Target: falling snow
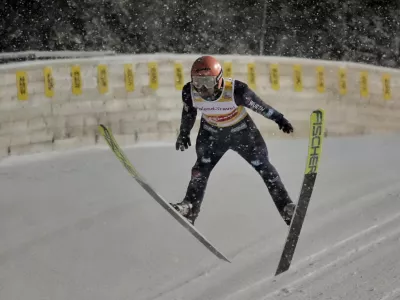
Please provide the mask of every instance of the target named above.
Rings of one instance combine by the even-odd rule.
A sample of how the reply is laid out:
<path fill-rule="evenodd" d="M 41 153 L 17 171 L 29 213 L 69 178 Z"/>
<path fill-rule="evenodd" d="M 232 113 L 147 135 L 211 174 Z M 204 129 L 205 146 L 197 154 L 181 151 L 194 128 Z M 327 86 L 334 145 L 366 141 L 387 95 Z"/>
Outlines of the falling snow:
<path fill-rule="evenodd" d="M 319 2 L 314 0 L 300 1 L 280 1 L 276 0 L 256 1 L 233 0 L 229 1 L 160 0 L 148 1 L 104 0 L 32 1 L 23 0 L 19 1 L 8 1 L 2 9 L 2 14 L 0 30 L 2 38 L 0 42 L 2 52 L 33 50 L 111 50 L 127 53 L 152 53 L 156 52 L 234 54 L 256 54 L 290 56 L 355 61 L 388 66 L 399 66 L 400 5 L 394 1 L 374 1 L 360 0 L 344 1 L 334 0 Z"/>

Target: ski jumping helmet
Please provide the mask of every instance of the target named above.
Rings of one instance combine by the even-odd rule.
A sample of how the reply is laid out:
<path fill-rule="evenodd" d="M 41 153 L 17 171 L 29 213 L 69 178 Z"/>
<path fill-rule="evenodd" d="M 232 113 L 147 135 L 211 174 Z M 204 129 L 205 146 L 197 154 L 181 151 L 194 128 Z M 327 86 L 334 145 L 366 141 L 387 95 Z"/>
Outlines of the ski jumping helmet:
<path fill-rule="evenodd" d="M 191 70 L 191 84 L 195 90 L 199 93 L 201 97 L 206 98 L 212 97 L 222 86 L 222 77 L 223 71 L 220 63 L 214 57 L 210 56 L 200 56 L 193 64 Z"/>

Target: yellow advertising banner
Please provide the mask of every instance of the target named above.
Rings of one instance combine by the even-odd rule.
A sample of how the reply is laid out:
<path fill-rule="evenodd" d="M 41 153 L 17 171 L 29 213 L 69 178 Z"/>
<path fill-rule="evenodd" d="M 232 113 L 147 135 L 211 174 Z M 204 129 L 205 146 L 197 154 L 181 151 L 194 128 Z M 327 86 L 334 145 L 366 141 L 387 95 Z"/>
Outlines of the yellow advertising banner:
<path fill-rule="evenodd" d="M 270 80 L 271 86 L 273 90 L 279 90 L 280 88 L 280 81 L 279 68 L 278 64 L 271 64 L 269 68 L 270 70 Z"/>
<path fill-rule="evenodd" d="M 148 64 L 149 80 L 149 84 L 150 88 L 154 89 L 154 90 L 158 89 L 159 83 L 158 64 L 155 62 L 149 62 Z"/>
<path fill-rule="evenodd" d="M 17 95 L 19 100 L 25 101 L 28 100 L 29 97 L 28 92 L 28 77 L 26 72 L 24 71 L 18 71 L 17 70 L 16 75 Z"/>
<path fill-rule="evenodd" d="M 97 77 L 98 89 L 100 94 L 104 94 L 108 92 L 109 83 L 108 74 L 108 69 L 107 65 L 101 64 L 97 66 Z"/>
<path fill-rule="evenodd" d="M 54 96 L 54 79 L 52 73 L 52 68 L 50 67 L 45 67 L 43 71 L 44 79 L 44 88 L 46 97 L 51 98 Z"/>
<path fill-rule="evenodd" d="M 382 77 L 383 92 L 383 96 L 385 100 L 390 100 L 392 99 L 391 82 L 391 78 L 390 74 L 383 74 Z"/>
<path fill-rule="evenodd" d="M 293 67 L 293 73 L 294 89 L 295 91 L 300 92 L 303 90 L 303 82 L 302 73 L 302 69 L 301 65 L 297 64 L 296 63 Z"/>
<path fill-rule="evenodd" d="M 361 72 L 360 73 L 360 93 L 362 97 L 368 97 L 369 93 L 368 77 L 368 73 L 367 71 L 363 71 Z"/>
<path fill-rule="evenodd" d="M 76 65 L 71 67 L 72 86 L 72 93 L 75 95 L 81 95 L 82 93 L 82 81 L 81 70 L 79 65 Z"/>
<path fill-rule="evenodd" d="M 319 66 L 316 68 L 317 80 L 317 91 L 321 93 L 324 93 L 325 91 L 325 79 L 324 75 L 325 75 L 324 71 L 324 67 L 323 66 Z"/>
<path fill-rule="evenodd" d="M 249 63 L 247 64 L 248 76 L 248 84 L 251 89 L 256 89 L 256 75 L 255 64 L 253 63 Z"/>
<path fill-rule="evenodd" d="M 175 63 L 174 66 L 174 72 L 175 84 L 175 88 L 178 90 L 182 90 L 184 85 L 184 80 L 183 67 L 181 63 Z"/>
<path fill-rule="evenodd" d="M 124 72 L 125 88 L 127 92 L 133 92 L 135 88 L 134 77 L 133 67 L 132 64 L 124 64 Z"/>
<path fill-rule="evenodd" d="M 346 95 L 347 93 L 347 73 L 346 69 L 342 68 L 339 68 L 338 72 L 339 86 L 339 93 L 342 95 Z"/>
<path fill-rule="evenodd" d="M 232 62 L 224 62 L 223 70 L 224 76 L 224 77 L 228 78 L 232 78 L 233 76 L 232 66 Z"/>

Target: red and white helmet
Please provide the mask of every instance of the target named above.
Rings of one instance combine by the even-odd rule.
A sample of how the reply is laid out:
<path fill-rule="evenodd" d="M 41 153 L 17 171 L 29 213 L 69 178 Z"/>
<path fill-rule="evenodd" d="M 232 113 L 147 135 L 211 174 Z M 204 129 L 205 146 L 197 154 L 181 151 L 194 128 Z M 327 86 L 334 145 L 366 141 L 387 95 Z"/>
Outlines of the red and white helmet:
<path fill-rule="evenodd" d="M 193 64 L 191 70 L 191 83 L 193 87 L 200 95 L 205 98 L 212 96 L 216 91 L 222 87 L 222 78 L 223 72 L 221 64 L 214 57 L 210 56 L 200 56 Z"/>

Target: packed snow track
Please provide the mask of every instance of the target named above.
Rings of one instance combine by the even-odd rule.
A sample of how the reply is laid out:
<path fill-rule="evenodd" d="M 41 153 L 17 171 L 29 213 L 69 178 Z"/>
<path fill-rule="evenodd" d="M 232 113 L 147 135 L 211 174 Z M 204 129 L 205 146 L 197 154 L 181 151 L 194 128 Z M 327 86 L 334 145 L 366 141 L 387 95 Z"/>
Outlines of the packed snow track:
<path fill-rule="evenodd" d="M 234 152 L 228 152 L 211 174 L 201 213 L 195 226 L 230 259 L 231 263 L 218 260 L 183 228 L 133 180 L 119 162 L 107 148 L 6 159 L 0 163 L 0 300 L 40 300 L 44 299 L 71 300 L 155 300 L 182 299 L 186 300 L 311 299 L 392 300 L 400 298 L 400 137 L 395 135 L 336 138 L 327 138 L 324 145 L 320 170 L 306 220 L 290 270 L 277 277 L 273 277 L 287 232 L 287 227 L 279 215 L 261 179 L 253 169 Z M 125 149 L 133 164 L 161 195 L 171 202 L 182 201 L 195 158 L 194 147 L 184 152 L 175 151 L 173 144 L 157 147 L 140 147 Z M 307 140 L 267 140 L 271 160 L 278 170 L 293 199 L 297 201 L 305 165 Z"/>

